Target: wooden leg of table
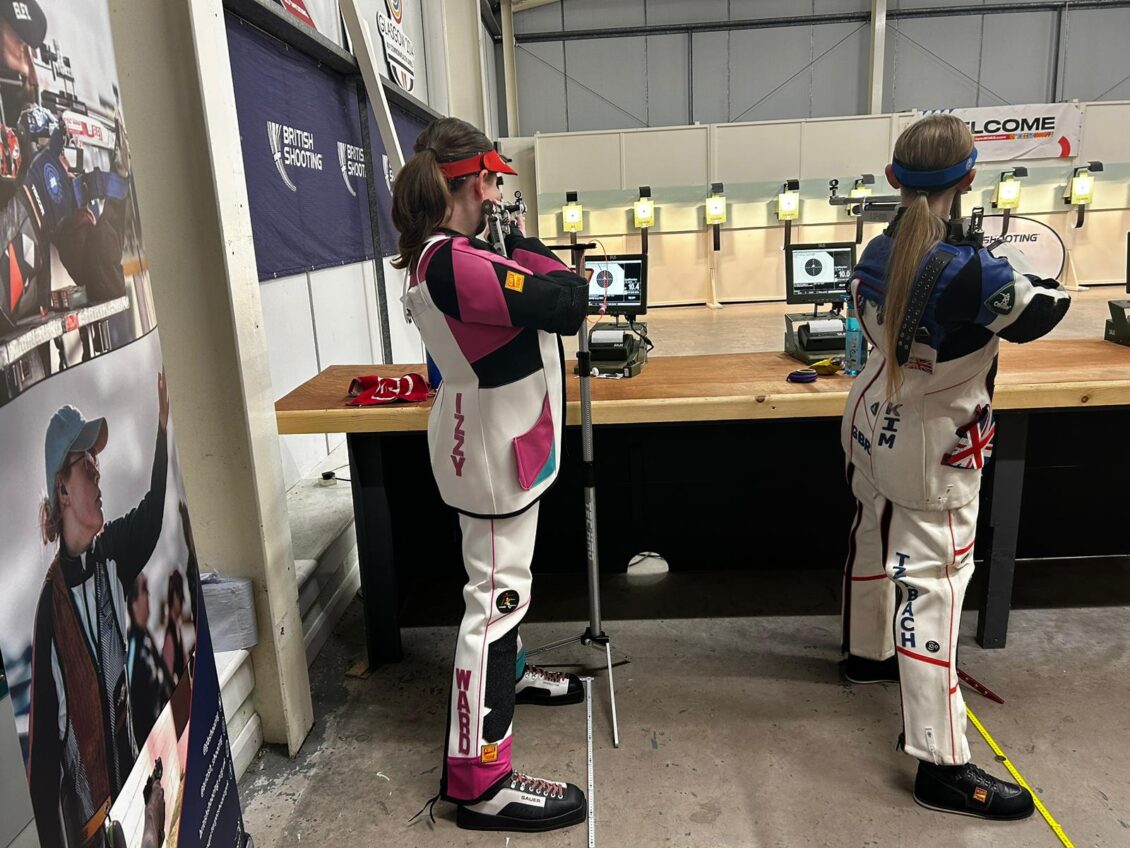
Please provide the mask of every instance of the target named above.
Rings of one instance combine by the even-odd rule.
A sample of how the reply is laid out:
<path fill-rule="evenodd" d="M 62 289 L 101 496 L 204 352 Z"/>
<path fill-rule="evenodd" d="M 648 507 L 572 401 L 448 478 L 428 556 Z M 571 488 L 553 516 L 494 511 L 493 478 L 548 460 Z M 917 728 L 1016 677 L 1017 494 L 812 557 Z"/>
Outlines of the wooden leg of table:
<path fill-rule="evenodd" d="M 397 581 L 391 523 L 384 470 L 383 441 L 378 434 L 347 434 L 348 451 L 365 619 L 367 651 L 370 669 L 384 663 L 400 661 L 403 657 L 399 625 Z"/>
<path fill-rule="evenodd" d="M 991 530 L 991 544 L 987 565 L 987 576 L 985 593 L 981 603 L 976 639 L 981 648 L 1005 648 L 1013 584 L 1026 455 L 1028 416 L 1027 412 L 1011 412 L 997 416 L 998 430 L 993 457 L 994 473 L 989 519 Z"/>

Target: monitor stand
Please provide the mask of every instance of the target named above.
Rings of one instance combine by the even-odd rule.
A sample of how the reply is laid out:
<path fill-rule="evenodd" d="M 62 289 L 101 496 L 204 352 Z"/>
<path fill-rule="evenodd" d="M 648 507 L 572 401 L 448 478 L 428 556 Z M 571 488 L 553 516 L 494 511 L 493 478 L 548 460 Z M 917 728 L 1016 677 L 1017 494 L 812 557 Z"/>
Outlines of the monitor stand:
<path fill-rule="evenodd" d="M 784 352 L 788 355 L 807 365 L 829 358 L 842 357 L 845 352 L 845 339 L 844 324 L 839 309 L 835 306 L 822 316 L 819 311 L 820 304 L 814 304 L 812 313 L 793 313 L 784 315 L 785 325 Z M 838 329 L 811 332 L 810 321 L 836 320 L 839 324 Z"/>

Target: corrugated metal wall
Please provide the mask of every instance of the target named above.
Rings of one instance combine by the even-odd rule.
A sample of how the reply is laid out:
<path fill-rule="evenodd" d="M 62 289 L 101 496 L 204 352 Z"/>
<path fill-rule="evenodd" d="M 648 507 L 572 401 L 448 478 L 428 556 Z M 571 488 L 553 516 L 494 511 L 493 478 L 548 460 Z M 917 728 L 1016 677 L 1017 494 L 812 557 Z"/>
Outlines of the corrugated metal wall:
<path fill-rule="evenodd" d="M 784 26 L 775 28 L 592 39 L 571 39 L 568 32 L 600 28 L 755 19 L 848 12 L 869 13 L 870 0 L 566 0 L 515 14 L 521 134 L 719 122 L 821 117 L 866 113 L 870 32 L 866 22 Z M 1130 8 L 1071 10 L 1062 15 L 1049 11 L 889 20 L 886 45 L 884 111 L 1053 101 L 1059 99 L 1099 100 L 1130 98 L 1130 53 L 1124 45 L 1130 30 Z M 890 0 L 889 9 L 938 8 L 942 0 Z M 563 40 L 521 43 L 522 34 L 561 32 Z M 1009 6 L 1008 0 L 983 0 L 982 5 Z M 1057 62 L 1057 42 L 1064 60 Z"/>

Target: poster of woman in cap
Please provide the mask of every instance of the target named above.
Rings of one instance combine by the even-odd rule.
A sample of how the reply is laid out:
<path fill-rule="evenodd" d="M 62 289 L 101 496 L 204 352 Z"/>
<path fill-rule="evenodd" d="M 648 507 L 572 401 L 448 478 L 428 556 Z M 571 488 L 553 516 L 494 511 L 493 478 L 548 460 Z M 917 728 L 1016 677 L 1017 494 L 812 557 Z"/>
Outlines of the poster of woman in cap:
<path fill-rule="evenodd" d="M 0 656 L 11 708 L 0 712 L 0 739 L 16 739 L 24 767 L 14 785 L 28 793 L 17 807 L 34 811 L 34 830 L 42 848 L 154 848 L 213 844 L 239 847 L 243 831 L 214 661 L 198 593 L 198 575 L 131 172 L 106 0 L 0 0 L 0 79 L 18 81 L 0 86 L 0 279 L 0 536 L 6 544 L 0 568 Z M 10 807 L 11 797 L 0 801 L 0 819 Z"/>
<path fill-rule="evenodd" d="M 109 440 L 107 418 L 86 419 L 73 405 L 62 405 L 52 416 L 46 430 L 45 450 L 47 494 L 40 508 L 42 538 L 46 545 L 57 545 L 38 600 L 32 649 L 32 683 L 28 773 L 41 834 L 59 808 L 67 844 L 82 844 L 120 790 L 137 754 L 130 684 L 127 676 L 128 596 L 151 557 L 161 534 L 167 483 L 167 433 L 169 408 L 163 373 L 156 380 L 157 419 L 156 442 L 149 489 L 130 512 L 108 521 L 104 517 L 99 459 Z M 155 831 L 161 810 L 149 810 L 147 826 Z"/>

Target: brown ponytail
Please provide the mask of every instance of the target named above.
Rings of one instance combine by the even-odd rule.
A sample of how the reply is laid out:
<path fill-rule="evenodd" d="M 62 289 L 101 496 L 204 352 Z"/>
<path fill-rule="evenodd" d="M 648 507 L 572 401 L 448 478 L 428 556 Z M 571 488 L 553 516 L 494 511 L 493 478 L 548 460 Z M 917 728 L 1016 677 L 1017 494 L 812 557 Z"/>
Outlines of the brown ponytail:
<path fill-rule="evenodd" d="M 493 145 L 483 133 L 468 123 L 456 118 L 443 118 L 432 123 L 420 134 L 414 145 L 414 153 L 397 175 L 392 189 L 392 219 L 400 234 L 398 246 L 399 254 L 392 264 L 398 269 L 413 268 L 419 260 L 425 243 L 444 222 L 452 202 L 451 191 L 464 181 L 464 176 L 448 183 L 439 167 L 439 162 L 457 161 L 492 149 Z"/>
<path fill-rule="evenodd" d="M 913 282 L 925 257 L 945 236 L 945 223 L 931 211 L 929 204 L 930 195 L 919 191 L 906 206 L 897 227 L 886 273 L 886 292 L 883 310 L 883 326 L 888 364 L 886 384 L 888 397 L 895 398 L 901 388 L 903 376 L 895 358 L 899 332 L 904 319 Z M 930 170 L 944 168 L 968 155 L 973 147 L 973 140 L 967 125 L 955 116 L 947 113 L 928 116 L 912 124 L 899 136 L 894 149 L 894 159 L 916 170 Z"/>
<path fill-rule="evenodd" d="M 53 503 L 51 498 L 46 497 L 40 502 L 39 515 L 39 520 L 41 536 L 45 546 L 54 543 L 62 535 L 62 519 L 59 509 Z"/>

